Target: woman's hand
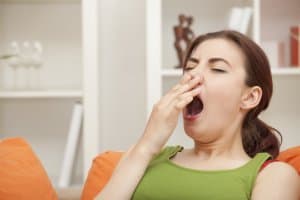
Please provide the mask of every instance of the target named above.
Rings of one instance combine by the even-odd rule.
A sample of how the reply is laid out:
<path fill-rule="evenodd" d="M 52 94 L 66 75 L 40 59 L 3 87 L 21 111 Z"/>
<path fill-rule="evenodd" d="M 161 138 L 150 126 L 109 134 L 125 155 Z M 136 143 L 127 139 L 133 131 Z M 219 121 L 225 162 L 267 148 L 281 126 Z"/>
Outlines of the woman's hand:
<path fill-rule="evenodd" d="M 177 125 L 179 115 L 182 111 L 193 99 L 193 97 L 199 94 L 200 90 L 197 86 L 202 82 L 202 78 L 198 76 L 194 77 L 191 74 L 185 73 L 180 82 L 176 85 L 164 96 L 154 106 L 145 130 L 144 134 L 141 139 L 143 144 L 153 153 L 158 153 L 165 144 L 169 138 L 172 134 Z"/>

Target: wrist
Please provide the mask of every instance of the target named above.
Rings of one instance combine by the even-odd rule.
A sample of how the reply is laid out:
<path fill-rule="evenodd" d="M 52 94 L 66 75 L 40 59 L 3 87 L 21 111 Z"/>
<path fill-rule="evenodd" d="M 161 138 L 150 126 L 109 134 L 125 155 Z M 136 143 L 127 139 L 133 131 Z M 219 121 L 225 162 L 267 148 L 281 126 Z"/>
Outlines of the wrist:
<path fill-rule="evenodd" d="M 139 155 L 144 157 L 147 158 L 147 157 L 152 159 L 152 158 L 160 152 L 161 148 L 157 147 L 157 146 L 152 144 L 148 141 L 142 138 L 140 140 L 135 146 L 133 150 L 133 151 Z"/>

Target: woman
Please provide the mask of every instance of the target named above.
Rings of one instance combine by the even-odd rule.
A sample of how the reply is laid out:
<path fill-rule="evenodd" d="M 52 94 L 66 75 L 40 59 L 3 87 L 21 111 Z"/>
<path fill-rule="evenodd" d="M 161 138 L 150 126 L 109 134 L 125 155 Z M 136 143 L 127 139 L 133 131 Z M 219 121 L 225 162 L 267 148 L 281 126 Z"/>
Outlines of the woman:
<path fill-rule="evenodd" d="M 137 143 L 124 155 L 107 185 L 97 198 L 107 200 L 172 199 L 239 200 L 264 200 L 268 199 L 277 200 L 295 200 L 299 198 L 299 179 L 295 169 L 284 163 L 267 161 L 278 156 L 279 148 L 279 142 L 275 135 L 277 131 L 257 118 L 260 112 L 267 108 L 272 94 L 272 78 L 268 61 L 264 53 L 255 43 L 245 36 L 235 31 L 220 31 L 200 36 L 194 40 L 188 52 L 183 66 L 184 74 L 180 82 L 171 89 L 154 107 L 144 133 Z M 181 111 L 184 119 L 184 128 L 186 133 L 194 142 L 194 147 L 189 150 L 179 146 L 163 148 L 176 127 L 179 115 Z"/>

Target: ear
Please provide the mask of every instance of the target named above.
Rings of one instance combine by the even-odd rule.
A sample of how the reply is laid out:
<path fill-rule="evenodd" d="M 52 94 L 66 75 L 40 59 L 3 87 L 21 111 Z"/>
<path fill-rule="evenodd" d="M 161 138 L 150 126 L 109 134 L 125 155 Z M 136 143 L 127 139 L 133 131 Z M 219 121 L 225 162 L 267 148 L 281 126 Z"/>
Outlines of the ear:
<path fill-rule="evenodd" d="M 262 89 L 258 86 L 252 86 L 254 87 L 247 88 L 244 93 L 241 100 L 241 109 L 248 110 L 249 110 L 257 106 L 259 103 L 261 99 L 262 95 Z"/>

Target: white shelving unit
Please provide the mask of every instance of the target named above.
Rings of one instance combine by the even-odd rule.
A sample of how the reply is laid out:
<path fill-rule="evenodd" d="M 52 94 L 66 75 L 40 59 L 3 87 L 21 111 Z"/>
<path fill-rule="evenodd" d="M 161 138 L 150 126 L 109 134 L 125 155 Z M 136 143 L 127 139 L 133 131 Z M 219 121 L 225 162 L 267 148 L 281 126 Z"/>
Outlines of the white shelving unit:
<path fill-rule="evenodd" d="M 21 46 L 24 41 L 40 41 L 43 46 L 43 64 L 40 70 L 40 81 L 39 88 L 35 90 L 24 85 L 20 88 L 12 89 L 11 82 L 15 77 L 12 68 L 8 66 L 6 62 L 2 60 L 0 64 L 0 138 L 20 136 L 28 140 L 41 160 L 53 184 L 56 185 L 60 173 L 65 146 L 74 103 L 79 101 L 83 102 L 84 110 L 84 120 L 82 137 L 80 141 L 79 154 L 75 169 L 73 184 L 82 184 L 94 156 L 98 153 L 99 115 L 98 103 L 99 92 L 98 83 L 99 73 L 97 44 L 98 32 L 98 9 L 98 1 L 64 0 L 0 0 L 0 54 L 6 54 L 11 41 L 17 41 Z M 28 69 L 19 66 L 16 70 L 23 70 L 22 76 L 26 76 Z"/>
<path fill-rule="evenodd" d="M 284 43 L 284 52 L 285 54 L 284 67 L 272 66 L 272 70 L 274 85 L 274 93 L 272 101 L 268 111 L 262 114 L 262 118 L 273 126 L 281 131 L 284 139 L 282 149 L 300 144 L 300 137 L 298 133 L 300 121 L 300 103 L 300 95 L 297 88 L 300 84 L 300 68 L 293 68 L 289 66 L 289 28 L 294 25 L 299 25 L 300 17 L 300 2 L 297 0 L 289 0 L 285 1 L 275 0 L 231 0 L 221 1 L 215 0 L 211 1 L 197 0 L 147 0 L 147 7 L 147 70 L 148 100 L 147 105 L 149 114 L 154 103 L 178 81 L 182 73 L 179 69 L 173 69 L 177 62 L 176 52 L 173 44 L 175 39 L 172 27 L 178 24 L 178 14 L 184 14 L 194 16 L 194 21 L 192 28 L 196 35 L 207 32 L 220 30 L 226 27 L 230 10 L 234 6 L 249 6 L 253 8 L 253 14 L 250 27 L 247 35 L 259 44 L 266 41 L 276 41 Z M 184 144 L 186 139 L 180 122 L 172 137 L 170 143 L 179 143 Z M 185 144 L 190 145 L 190 143 Z"/>

